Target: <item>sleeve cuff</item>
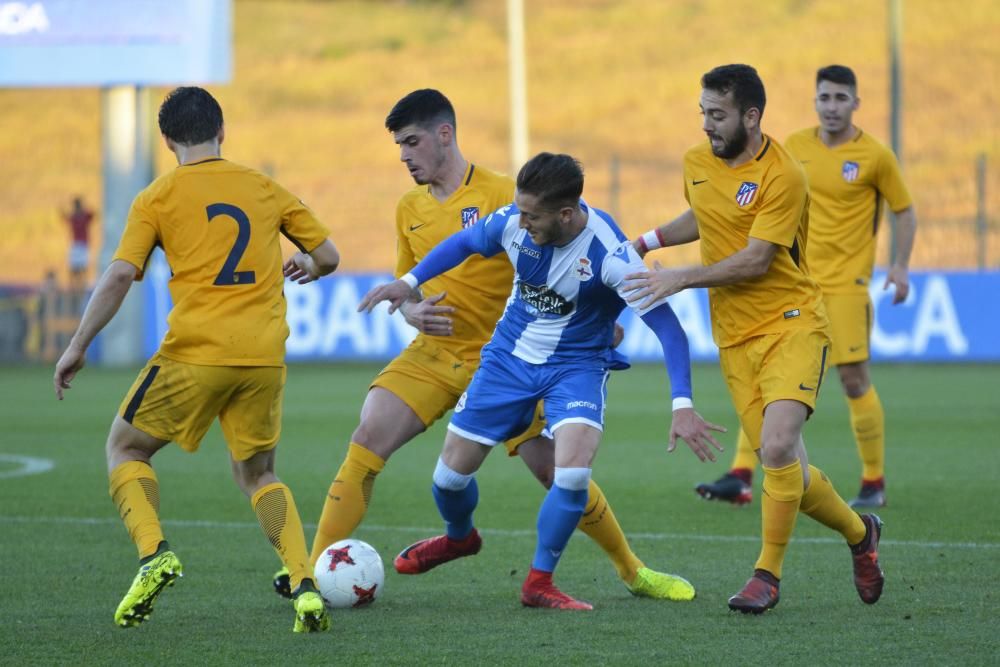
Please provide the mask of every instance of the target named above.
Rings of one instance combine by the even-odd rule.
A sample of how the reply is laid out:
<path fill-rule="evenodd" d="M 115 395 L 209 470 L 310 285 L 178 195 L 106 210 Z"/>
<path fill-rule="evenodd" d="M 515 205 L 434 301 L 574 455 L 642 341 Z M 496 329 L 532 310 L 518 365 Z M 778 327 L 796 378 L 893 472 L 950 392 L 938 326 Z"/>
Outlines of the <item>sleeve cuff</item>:
<path fill-rule="evenodd" d="M 689 408 L 693 408 L 693 402 L 691 398 L 685 397 L 677 397 L 672 400 L 672 410 L 675 411 L 681 409 Z"/>
<path fill-rule="evenodd" d="M 411 273 L 407 273 L 402 276 L 398 279 L 408 284 L 411 289 L 416 289 L 419 283 L 418 279 Z"/>

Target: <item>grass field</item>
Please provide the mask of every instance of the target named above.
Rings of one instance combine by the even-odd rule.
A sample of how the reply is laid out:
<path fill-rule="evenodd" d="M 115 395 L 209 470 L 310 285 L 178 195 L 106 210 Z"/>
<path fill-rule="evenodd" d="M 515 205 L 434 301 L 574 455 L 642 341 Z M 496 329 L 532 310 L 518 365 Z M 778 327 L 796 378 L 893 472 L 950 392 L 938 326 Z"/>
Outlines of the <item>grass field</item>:
<path fill-rule="evenodd" d="M 780 605 L 762 618 L 730 614 L 724 602 L 749 576 L 758 549 L 759 501 L 743 510 L 699 501 L 692 484 L 720 475 L 729 459 L 703 466 L 686 450 L 666 455 L 663 370 L 645 366 L 612 376 L 606 435 L 594 471 L 637 551 L 650 566 L 680 573 L 693 581 L 700 592 L 692 603 L 667 603 L 630 597 L 599 550 L 579 533 L 573 537 L 556 575 L 563 589 L 596 605 L 594 613 L 562 613 L 523 609 L 516 597 L 534 548 L 534 517 L 542 492 L 522 464 L 495 453 L 480 472 L 481 503 L 476 520 L 486 540 L 481 554 L 418 577 L 397 576 L 389 562 L 400 548 L 441 528 L 428 486 L 443 432 L 441 423 L 395 456 L 379 479 L 367 521 L 356 534 L 380 550 L 388 568 L 385 595 L 371 608 L 334 614 L 332 632 L 319 636 L 293 636 L 290 605 L 270 592 L 269 577 L 278 564 L 248 504 L 230 480 L 226 452 L 216 426 L 193 457 L 171 447 L 156 457 L 166 535 L 185 564 L 185 577 L 161 598 L 151 622 L 128 632 L 114 627 L 111 615 L 135 572 L 135 553 L 108 497 L 102 445 L 112 413 L 137 371 L 85 370 L 62 405 L 52 397 L 50 368 L 0 368 L 3 437 L 0 442 L 0 557 L 4 578 L 0 607 L 0 663 L 5 664 L 645 664 L 997 664 L 1000 646 L 996 630 L 1000 544 L 995 488 L 1000 472 L 997 366 L 881 366 L 874 370 L 890 429 L 888 505 L 881 557 L 888 578 L 883 599 L 871 608 L 859 602 L 851 583 L 849 553 L 837 536 L 806 519 L 801 520 L 787 558 Z M 327 486 L 342 457 L 374 366 L 294 366 L 290 370 L 277 472 L 293 488 L 310 536 Z M 845 496 L 856 492 L 860 468 L 849 435 L 846 409 L 832 378 L 806 433 L 812 461 L 828 473 Z M 695 368 L 697 401 L 705 418 L 736 426 L 716 367 Z M 10 456 L 49 458 L 55 467 L 41 474 L 20 475 Z"/>

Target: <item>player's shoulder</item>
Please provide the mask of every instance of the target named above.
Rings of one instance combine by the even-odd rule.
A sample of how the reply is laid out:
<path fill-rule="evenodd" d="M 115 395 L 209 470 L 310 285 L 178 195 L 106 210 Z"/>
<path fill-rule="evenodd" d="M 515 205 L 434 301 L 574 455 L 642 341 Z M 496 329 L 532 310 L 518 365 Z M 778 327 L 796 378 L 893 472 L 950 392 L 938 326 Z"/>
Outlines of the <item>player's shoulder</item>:
<path fill-rule="evenodd" d="M 628 240 L 610 213 L 581 201 L 582 205 L 588 213 L 587 227 L 592 231 L 596 239 L 604 248 L 608 252 L 614 252 L 620 245 Z"/>
<path fill-rule="evenodd" d="M 891 158 L 895 156 L 890 147 L 869 133 L 859 128 L 858 135 L 854 141 L 858 148 L 866 152 L 879 158 Z"/>
<path fill-rule="evenodd" d="M 811 126 L 794 132 L 787 137 L 784 143 L 785 148 L 791 150 L 810 147 L 817 142 L 817 126 Z"/>
<path fill-rule="evenodd" d="M 765 144 L 755 159 L 759 162 L 767 162 L 767 178 L 771 180 L 780 180 L 791 185 L 800 184 L 805 185 L 807 181 L 806 173 L 801 163 L 786 147 L 769 135 L 765 135 Z"/>
<path fill-rule="evenodd" d="M 694 165 L 703 166 L 712 164 L 716 161 L 711 149 L 711 144 L 706 140 L 691 147 L 684 153 L 684 165 Z"/>
<path fill-rule="evenodd" d="M 512 222 L 514 218 L 519 217 L 520 212 L 515 203 L 511 202 L 496 209 L 488 214 L 483 221 L 483 225 L 506 225 Z"/>
<path fill-rule="evenodd" d="M 508 187 L 513 189 L 514 185 L 514 179 L 507 175 L 490 169 L 478 164 L 472 164 L 470 167 L 470 173 L 467 177 L 470 185 L 476 185 L 480 184 L 492 187 Z"/>

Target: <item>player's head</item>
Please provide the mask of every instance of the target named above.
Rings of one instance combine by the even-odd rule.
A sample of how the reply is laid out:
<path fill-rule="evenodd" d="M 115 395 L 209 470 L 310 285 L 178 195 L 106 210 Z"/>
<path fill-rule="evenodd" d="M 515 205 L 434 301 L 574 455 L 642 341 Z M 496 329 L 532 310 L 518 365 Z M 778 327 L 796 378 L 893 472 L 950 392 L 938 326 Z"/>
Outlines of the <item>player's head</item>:
<path fill-rule="evenodd" d="M 394 140 L 400 147 L 400 158 L 406 165 L 412 178 L 419 184 L 433 183 L 447 161 L 449 152 L 455 146 L 456 128 L 455 112 L 451 103 L 440 91 L 432 89 L 420 89 L 410 93 L 398 101 L 386 117 L 385 126 L 393 135 Z"/>
<path fill-rule="evenodd" d="M 854 73 L 849 67 L 834 64 L 818 69 L 816 76 L 816 89 L 815 106 L 823 130 L 832 134 L 843 132 L 852 126 L 853 112 L 857 110 L 861 99 L 857 95 L 857 81 Z"/>
<path fill-rule="evenodd" d="M 168 141 L 181 146 L 192 146 L 210 142 L 217 139 L 221 142 L 223 135 L 223 115 L 221 107 L 211 94 L 199 87 L 179 87 L 167 94 L 159 110 L 158 121 L 161 133 Z"/>
<path fill-rule="evenodd" d="M 700 105 L 704 119 L 703 128 L 709 138 L 714 156 L 732 160 L 745 150 L 751 134 L 760 132 L 760 122 L 766 102 L 765 87 L 753 66 L 741 64 L 731 64 L 717 67 L 703 75 L 701 81 L 702 91 Z"/>
<path fill-rule="evenodd" d="M 558 242 L 567 236 L 573 217 L 578 210 L 584 183 L 584 176 L 581 164 L 573 156 L 543 152 L 530 159 L 519 171 L 516 182 L 515 202 L 521 212 L 520 227 L 527 230 L 536 246 Z"/>

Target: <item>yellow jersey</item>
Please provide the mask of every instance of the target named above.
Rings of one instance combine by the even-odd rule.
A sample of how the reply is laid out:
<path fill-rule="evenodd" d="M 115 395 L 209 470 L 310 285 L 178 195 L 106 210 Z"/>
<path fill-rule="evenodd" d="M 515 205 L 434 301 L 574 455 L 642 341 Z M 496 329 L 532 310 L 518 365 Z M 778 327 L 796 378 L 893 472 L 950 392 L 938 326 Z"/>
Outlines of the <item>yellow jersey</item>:
<path fill-rule="evenodd" d="M 792 134 L 786 142 L 787 150 L 802 163 L 808 176 L 811 199 L 808 259 L 811 275 L 826 293 L 866 293 L 873 270 L 877 235 L 884 199 L 893 211 L 900 211 L 912 205 L 911 197 L 903 181 L 897 160 L 891 150 L 860 130 L 855 138 L 832 148 L 822 143 L 817 126 Z"/>
<path fill-rule="evenodd" d="M 764 143 L 758 154 L 747 163 L 733 168 L 712 153 L 710 144 L 706 142 L 689 150 L 684 159 L 684 179 L 685 195 L 697 220 L 703 265 L 714 264 L 745 248 L 751 236 L 785 248 L 777 252 L 766 274 L 758 278 L 730 285 L 708 288 L 714 340 L 719 347 L 733 346 L 753 336 L 800 328 L 826 329 L 827 320 L 819 287 L 809 276 L 804 252 L 808 227 L 808 194 L 805 174 L 800 164 L 769 136 L 764 135 Z"/>
<path fill-rule="evenodd" d="M 408 272 L 444 239 L 513 201 L 515 185 L 513 179 L 470 163 L 457 190 L 444 202 L 438 201 L 431 193 L 428 185 L 417 186 L 405 194 L 399 202 L 396 210 L 397 256 L 395 274 L 397 278 Z M 513 269 L 506 255 L 502 253 L 490 258 L 473 255 L 457 267 L 423 284 L 421 289 L 425 297 L 447 291 L 447 297 L 439 304 L 454 306 L 452 336 L 427 336 L 460 359 L 478 360 L 481 349 L 489 340 L 512 289 Z"/>
<path fill-rule="evenodd" d="M 313 251 L 330 233 L 301 201 L 263 174 L 217 157 L 181 166 L 155 180 L 134 199 L 115 257 L 139 268 L 138 281 L 155 246 L 162 246 L 172 273 L 168 285 L 174 305 L 167 319 L 168 329 L 159 352 L 166 357 L 191 364 L 227 366 L 283 366 L 288 333 L 279 234 L 284 235 L 305 252 Z"/>

